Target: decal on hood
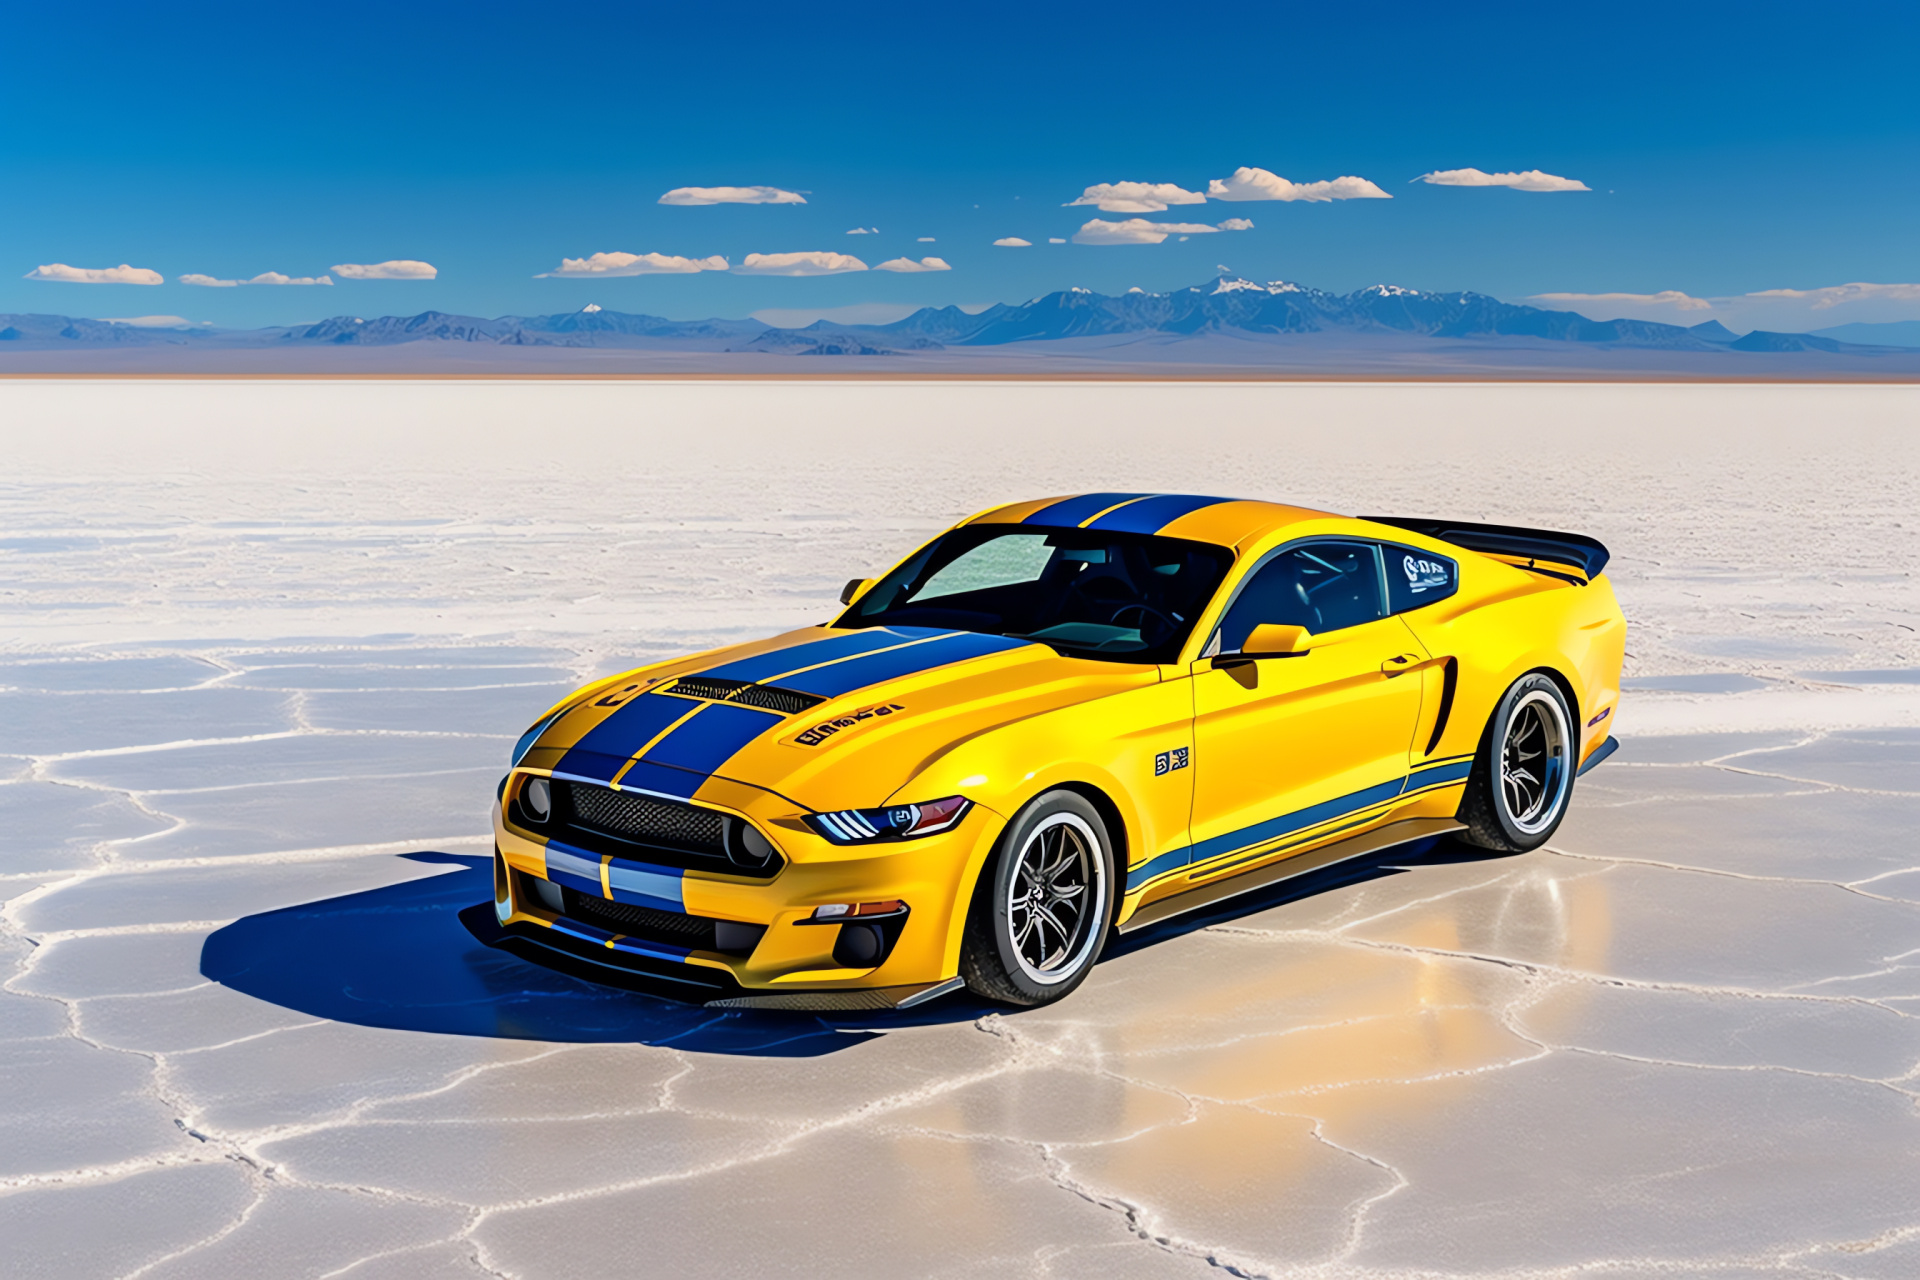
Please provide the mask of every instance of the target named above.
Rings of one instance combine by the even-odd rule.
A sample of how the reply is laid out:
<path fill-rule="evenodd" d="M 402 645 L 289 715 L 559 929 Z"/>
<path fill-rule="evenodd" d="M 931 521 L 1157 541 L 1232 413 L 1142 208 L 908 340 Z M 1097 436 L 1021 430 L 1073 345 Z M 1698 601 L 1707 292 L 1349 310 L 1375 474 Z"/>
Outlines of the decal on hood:
<path fill-rule="evenodd" d="M 806 747 L 816 747 L 842 731 L 856 727 L 863 723 L 902 712 L 906 709 L 898 703 L 884 703 L 861 708 L 840 716 L 816 724 L 787 739 L 789 744 Z"/>

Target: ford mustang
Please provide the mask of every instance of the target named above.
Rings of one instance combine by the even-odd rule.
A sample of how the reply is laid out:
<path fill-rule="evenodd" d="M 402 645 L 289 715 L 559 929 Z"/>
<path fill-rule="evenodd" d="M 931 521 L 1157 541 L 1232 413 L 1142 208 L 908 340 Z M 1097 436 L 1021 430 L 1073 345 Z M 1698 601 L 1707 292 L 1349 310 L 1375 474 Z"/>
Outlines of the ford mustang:
<path fill-rule="evenodd" d="M 1505 853 L 1541 846 L 1565 815 L 1576 775 L 1610 754 L 1626 630 L 1598 542 L 1581 535 L 1440 520 L 1347 517 L 1262 501 L 1156 494 L 1098 493 L 1004 505 L 955 524 L 877 579 L 849 582 L 833 622 L 629 671 L 579 689 L 521 736 L 497 795 L 493 944 L 571 972 L 719 1006 L 832 1010 L 906 1007 L 959 988 L 1018 1007 L 1058 1000 L 1084 980 L 1112 937 L 1338 861 L 1441 835 Z"/>

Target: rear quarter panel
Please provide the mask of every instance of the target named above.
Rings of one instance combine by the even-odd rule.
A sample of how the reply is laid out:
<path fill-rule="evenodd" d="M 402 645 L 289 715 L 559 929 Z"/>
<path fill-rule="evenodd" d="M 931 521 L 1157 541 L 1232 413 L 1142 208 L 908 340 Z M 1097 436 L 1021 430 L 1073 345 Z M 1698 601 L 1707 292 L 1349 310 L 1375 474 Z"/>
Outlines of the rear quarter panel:
<path fill-rule="evenodd" d="M 1474 751 L 1500 697 L 1514 681 L 1531 670 L 1549 670 L 1561 677 L 1573 701 L 1582 761 L 1612 730 L 1624 654 L 1625 622 L 1609 580 L 1603 575 L 1584 587 L 1548 578 L 1439 543 L 1432 548 L 1460 562 L 1461 590 L 1451 599 L 1402 616 L 1436 658 L 1453 658 L 1458 665 L 1454 703 L 1434 756 L 1462 755 Z"/>

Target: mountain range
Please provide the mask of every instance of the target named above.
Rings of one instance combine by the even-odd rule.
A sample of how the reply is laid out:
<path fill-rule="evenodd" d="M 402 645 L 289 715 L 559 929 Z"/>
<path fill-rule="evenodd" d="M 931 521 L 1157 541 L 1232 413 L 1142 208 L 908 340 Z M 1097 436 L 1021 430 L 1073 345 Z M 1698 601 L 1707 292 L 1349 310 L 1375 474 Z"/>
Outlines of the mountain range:
<path fill-rule="evenodd" d="M 1822 335 L 1758 331 L 1738 336 L 1714 320 L 1690 327 L 1627 319 L 1596 321 L 1575 313 L 1514 304 L 1473 292 L 1436 293 L 1383 284 L 1340 295 L 1285 281 L 1264 283 L 1226 276 L 1181 290 L 1108 295 L 1077 287 L 971 313 L 958 307 L 926 308 L 883 326 L 817 323 L 798 329 L 773 328 L 754 319 L 681 321 L 591 307 L 545 316 L 473 317 L 430 311 L 407 317 L 335 317 L 314 323 L 247 330 L 142 325 L 50 315 L 0 315 L 0 370 L 35 364 L 26 353 L 143 348 L 154 358 L 120 363 L 143 368 L 173 352 L 232 352 L 237 367 L 261 364 L 239 354 L 297 350 L 402 347 L 447 353 L 454 345 L 645 352 L 719 370 L 738 365 L 725 356 L 804 357 L 974 357 L 991 348 L 1033 357 L 1067 354 L 1080 361 L 1294 366 L 1363 361 L 1414 362 L 1437 353 L 1465 351 L 1481 362 L 1499 350 L 1517 353 L 1532 366 L 1556 349 L 1711 356 L 1710 364 L 1739 377 L 1738 355 L 1814 354 L 1877 359 L 1919 357 L 1911 348 L 1846 342 Z M 331 366 L 315 357 L 299 363 L 318 370 Z"/>

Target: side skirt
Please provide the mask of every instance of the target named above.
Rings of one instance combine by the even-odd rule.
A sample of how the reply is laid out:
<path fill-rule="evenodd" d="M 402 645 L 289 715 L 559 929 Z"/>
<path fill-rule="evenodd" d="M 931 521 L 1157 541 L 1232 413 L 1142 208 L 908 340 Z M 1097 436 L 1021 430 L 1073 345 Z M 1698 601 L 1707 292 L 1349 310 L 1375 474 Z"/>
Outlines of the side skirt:
<path fill-rule="evenodd" d="M 1465 829 L 1465 825 L 1452 818 L 1419 818 L 1402 820 L 1223 879 L 1204 882 L 1186 891 L 1145 905 L 1117 928 L 1123 934 L 1341 862 L 1406 843 Z"/>

